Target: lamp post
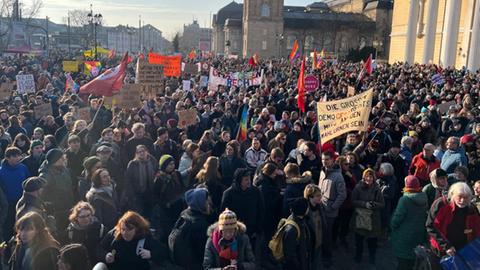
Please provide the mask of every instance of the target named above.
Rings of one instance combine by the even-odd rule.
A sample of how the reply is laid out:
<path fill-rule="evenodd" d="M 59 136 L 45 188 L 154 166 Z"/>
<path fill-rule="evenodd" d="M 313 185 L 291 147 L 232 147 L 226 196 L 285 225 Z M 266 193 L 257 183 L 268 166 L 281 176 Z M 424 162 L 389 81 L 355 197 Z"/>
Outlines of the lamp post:
<path fill-rule="evenodd" d="M 94 50 L 95 60 L 97 60 L 97 26 L 101 25 L 102 18 L 103 18 L 101 14 L 100 13 L 96 14 L 93 13 L 92 5 L 91 3 L 90 8 L 91 8 L 90 13 L 87 14 L 89 21 L 93 28 L 94 42 Z"/>

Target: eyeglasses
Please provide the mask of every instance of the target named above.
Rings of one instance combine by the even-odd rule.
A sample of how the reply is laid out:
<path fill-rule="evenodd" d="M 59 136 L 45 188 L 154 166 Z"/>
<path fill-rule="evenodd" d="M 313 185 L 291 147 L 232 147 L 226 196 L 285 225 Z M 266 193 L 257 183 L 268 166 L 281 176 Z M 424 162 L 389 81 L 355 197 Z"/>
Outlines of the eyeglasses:
<path fill-rule="evenodd" d="M 93 215 L 89 214 L 87 215 L 80 215 L 76 217 L 79 219 L 84 219 L 89 218 Z"/>

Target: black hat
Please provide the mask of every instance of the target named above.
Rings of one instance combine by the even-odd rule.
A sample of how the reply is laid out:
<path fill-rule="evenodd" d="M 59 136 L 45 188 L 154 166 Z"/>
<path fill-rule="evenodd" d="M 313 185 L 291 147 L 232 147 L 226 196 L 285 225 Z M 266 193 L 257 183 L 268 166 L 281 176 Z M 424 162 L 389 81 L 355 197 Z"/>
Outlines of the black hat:
<path fill-rule="evenodd" d="M 289 205 L 291 213 L 295 215 L 296 216 L 303 216 L 306 214 L 308 207 L 308 203 L 307 199 L 303 198 L 299 197 L 301 198 L 297 198 L 289 200 Z"/>
<path fill-rule="evenodd" d="M 448 177 L 448 174 L 443 169 L 439 168 L 433 171 L 435 172 L 434 174 L 436 178 L 443 177 Z"/>
<path fill-rule="evenodd" d="M 64 154 L 63 151 L 58 148 L 54 148 L 50 150 L 49 150 L 46 155 L 46 160 L 47 160 L 49 164 L 53 164 L 60 159 L 63 155 Z"/>
<path fill-rule="evenodd" d="M 27 179 L 22 183 L 22 187 L 25 192 L 34 192 L 40 189 L 44 186 L 46 180 L 40 177 L 31 177 Z"/>

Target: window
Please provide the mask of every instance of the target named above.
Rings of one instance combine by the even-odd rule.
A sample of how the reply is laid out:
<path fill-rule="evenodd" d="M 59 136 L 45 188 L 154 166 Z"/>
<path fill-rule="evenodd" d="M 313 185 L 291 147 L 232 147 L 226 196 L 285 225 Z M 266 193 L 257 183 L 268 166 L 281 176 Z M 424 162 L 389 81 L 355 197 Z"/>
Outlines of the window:
<path fill-rule="evenodd" d="M 314 37 L 310 35 L 308 36 L 306 36 L 305 41 L 305 49 L 313 49 L 314 39 Z"/>
<path fill-rule="evenodd" d="M 286 43 L 287 49 L 292 49 L 296 38 L 295 36 L 287 36 L 287 45 Z"/>
<path fill-rule="evenodd" d="M 342 36 L 340 44 L 340 49 L 343 53 L 344 52 L 348 50 L 348 40 L 346 36 Z"/>
<path fill-rule="evenodd" d="M 329 52 L 333 51 L 333 41 L 331 36 L 330 35 L 326 35 L 323 41 L 323 47 L 325 50 L 325 51 Z"/>
<path fill-rule="evenodd" d="M 270 17 L 270 8 L 268 4 L 265 3 L 261 5 L 260 13 L 261 17 Z"/>
<path fill-rule="evenodd" d="M 262 41 L 262 50 L 267 50 L 267 41 Z"/>
<path fill-rule="evenodd" d="M 267 29 L 263 29 L 263 35 L 266 36 L 268 32 Z"/>

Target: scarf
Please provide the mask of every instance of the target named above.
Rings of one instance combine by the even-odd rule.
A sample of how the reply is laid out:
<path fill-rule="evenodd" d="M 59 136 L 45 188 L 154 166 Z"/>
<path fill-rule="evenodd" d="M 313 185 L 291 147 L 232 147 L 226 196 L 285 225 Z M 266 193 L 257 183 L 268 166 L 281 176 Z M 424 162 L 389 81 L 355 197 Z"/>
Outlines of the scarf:
<path fill-rule="evenodd" d="M 152 178 L 153 180 L 153 167 L 150 161 L 150 159 L 148 159 L 144 161 L 140 159 L 138 163 L 139 165 L 138 177 L 139 181 L 139 192 L 142 193 L 146 192 L 149 188 L 151 188 L 149 184 L 151 180 Z"/>
<path fill-rule="evenodd" d="M 108 185 L 110 186 L 106 186 L 97 188 L 92 187 L 91 190 L 92 191 L 98 193 L 104 192 L 108 194 L 111 197 L 113 197 L 113 187 L 112 185 Z"/>
<path fill-rule="evenodd" d="M 219 254 L 220 263 L 220 267 L 224 267 L 230 265 L 232 260 L 237 260 L 238 256 L 238 242 L 236 237 L 232 240 L 228 240 L 224 239 L 219 229 L 217 228 L 213 231 L 212 240 L 215 248 Z"/>

